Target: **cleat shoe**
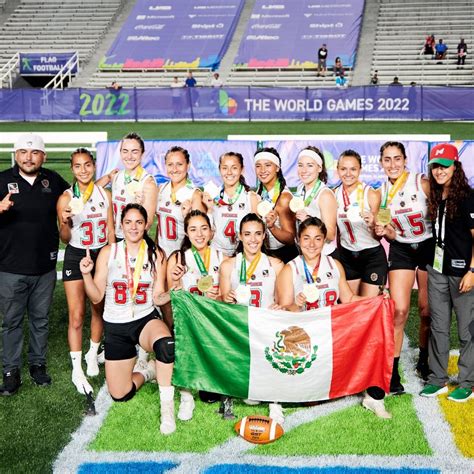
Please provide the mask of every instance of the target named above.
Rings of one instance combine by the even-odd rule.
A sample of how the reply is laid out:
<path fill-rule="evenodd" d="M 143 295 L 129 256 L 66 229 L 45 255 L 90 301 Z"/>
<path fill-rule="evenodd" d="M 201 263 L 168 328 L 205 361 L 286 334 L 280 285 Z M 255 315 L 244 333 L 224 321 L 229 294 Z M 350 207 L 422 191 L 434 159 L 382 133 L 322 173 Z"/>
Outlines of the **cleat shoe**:
<path fill-rule="evenodd" d="M 183 390 L 180 391 L 181 399 L 177 417 L 182 421 L 188 421 L 192 419 L 195 406 L 194 398 L 190 392 Z"/>
<path fill-rule="evenodd" d="M 97 361 L 99 365 L 101 365 L 105 363 L 105 352 L 103 349 L 102 351 L 98 353 L 97 357 Z"/>
<path fill-rule="evenodd" d="M 419 394 L 420 396 L 427 397 L 435 397 L 437 396 L 448 392 L 448 387 L 446 386 L 440 386 L 431 384 L 427 384 Z"/>
<path fill-rule="evenodd" d="M 474 395 L 472 391 L 472 389 L 465 387 L 459 387 L 450 393 L 450 395 L 446 398 L 451 401 L 463 403 L 470 399 L 474 397 Z"/>
<path fill-rule="evenodd" d="M 93 389 L 89 382 L 88 381 L 85 375 L 82 371 L 73 371 L 72 374 L 72 381 L 76 388 L 79 393 L 85 395 L 93 393 Z"/>
<path fill-rule="evenodd" d="M 283 426 L 284 420 L 283 410 L 281 405 L 277 403 L 270 403 L 269 406 L 269 417 L 273 419 L 273 420 Z"/>
<path fill-rule="evenodd" d="M 386 410 L 384 404 L 384 400 L 377 400 L 373 398 L 366 394 L 362 402 L 362 406 L 368 410 L 373 412 L 377 417 L 384 419 L 391 419 L 392 415 Z"/>
<path fill-rule="evenodd" d="M 3 396 L 10 396 L 16 394 L 22 383 L 20 375 L 20 371 L 17 367 L 3 374 L 3 385 L 0 386 L 0 394 Z"/>
<path fill-rule="evenodd" d="M 176 430 L 176 425 L 174 415 L 174 400 L 165 402 L 161 401 L 160 412 L 161 413 L 160 432 L 164 435 L 168 435 L 172 433 Z"/>
<path fill-rule="evenodd" d="M 51 385 L 52 381 L 51 377 L 47 374 L 46 370 L 46 366 L 42 364 L 36 365 L 30 365 L 29 369 L 31 377 L 36 385 L 41 386 L 47 386 Z"/>
<path fill-rule="evenodd" d="M 156 365 L 155 360 L 145 361 L 142 359 L 138 359 L 132 371 L 142 374 L 145 380 L 145 383 L 150 381 L 151 382 L 156 382 Z"/>
<path fill-rule="evenodd" d="M 89 351 L 85 354 L 84 358 L 86 363 L 87 368 L 86 371 L 87 376 L 94 377 L 98 375 L 99 375 L 98 356 L 96 352 L 93 352 Z"/>
<path fill-rule="evenodd" d="M 243 399 L 243 401 L 246 405 L 253 406 L 259 405 L 262 402 L 258 401 L 249 399 Z"/>

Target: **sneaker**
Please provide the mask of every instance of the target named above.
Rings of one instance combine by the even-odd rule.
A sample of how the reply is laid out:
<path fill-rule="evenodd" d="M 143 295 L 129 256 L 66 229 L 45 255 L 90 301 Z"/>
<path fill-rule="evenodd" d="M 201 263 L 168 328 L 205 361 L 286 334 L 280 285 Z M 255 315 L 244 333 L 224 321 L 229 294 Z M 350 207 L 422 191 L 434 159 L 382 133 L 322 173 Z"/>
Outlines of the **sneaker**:
<path fill-rule="evenodd" d="M 85 354 L 84 358 L 86 363 L 87 368 L 86 371 L 87 376 L 94 377 L 98 375 L 99 375 L 98 356 L 96 352 L 93 352 L 89 351 Z"/>
<path fill-rule="evenodd" d="M 30 375 L 36 385 L 41 386 L 47 386 L 51 385 L 52 381 L 51 377 L 47 374 L 46 370 L 46 366 L 42 364 L 32 365 L 29 367 Z"/>
<path fill-rule="evenodd" d="M 204 391 L 199 391 L 199 397 L 201 401 L 211 404 L 221 400 L 221 395 L 216 393 Z"/>
<path fill-rule="evenodd" d="M 243 401 L 246 405 L 253 406 L 259 405 L 262 402 L 258 401 L 249 399 L 243 399 Z"/>
<path fill-rule="evenodd" d="M 462 403 L 467 401 L 469 399 L 474 397 L 474 395 L 471 388 L 463 387 L 459 387 L 450 393 L 450 395 L 446 398 L 449 400 Z"/>
<path fill-rule="evenodd" d="M 98 353 L 97 357 L 97 361 L 99 365 L 101 365 L 105 363 L 105 352 L 103 349 L 102 351 Z"/>
<path fill-rule="evenodd" d="M 448 388 L 445 384 L 445 386 L 440 386 L 431 384 L 427 384 L 419 394 L 420 396 L 429 397 L 434 397 L 444 393 L 448 393 Z"/>
<path fill-rule="evenodd" d="M 283 426 L 284 420 L 283 410 L 281 405 L 277 403 L 270 403 L 269 406 L 269 417 L 273 419 L 273 420 Z"/>
<path fill-rule="evenodd" d="M 160 432 L 164 435 L 168 435 L 172 433 L 176 430 L 176 425 L 174 415 L 174 400 L 165 402 L 161 401 L 160 411 L 161 415 Z"/>
<path fill-rule="evenodd" d="M 192 419 L 195 406 L 195 402 L 193 397 L 191 393 L 187 391 L 181 391 L 181 399 L 178 414 L 178 418 L 182 421 L 188 421 Z"/>
<path fill-rule="evenodd" d="M 0 394 L 4 396 L 10 396 L 16 394 L 19 388 L 22 384 L 20 374 L 20 370 L 16 368 L 3 374 L 3 385 L 0 386 Z"/>
<path fill-rule="evenodd" d="M 80 394 L 85 395 L 93 393 L 93 389 L 82 370 L 80 371 L 74 371 L 73 369 L 72 376 L 72 381 L 75 386 L 77 390 Z"/>
<path fill-rule="evenodd" d="M 377 417 L 384 419 L 391 419 L 392 415 L 386 410 L 384 404 L 384 400 L 377 400 L 373 398 L 366 394 L 362 402 L 362 406 L 368 410 L 373 412 Z"/>
<path fill-rule="evenodd" d="M 399 380 L 397 383 L 396 381 L 390 383 L 390 394 L 395 395 L 400 395 L 405 393 L 405 391 L 404 387 Z"/>
<path fill-rule="evenodd" d="M 146 361 L 142 359 L 137 359 L 136 363 L 133 369 L 133 372 L 137 372 L 143 375 L 144 379 L 145 379 L 145 383 L 150 381 L 152 382 L 156 381 L 156 365 L 155 360 Z"/>

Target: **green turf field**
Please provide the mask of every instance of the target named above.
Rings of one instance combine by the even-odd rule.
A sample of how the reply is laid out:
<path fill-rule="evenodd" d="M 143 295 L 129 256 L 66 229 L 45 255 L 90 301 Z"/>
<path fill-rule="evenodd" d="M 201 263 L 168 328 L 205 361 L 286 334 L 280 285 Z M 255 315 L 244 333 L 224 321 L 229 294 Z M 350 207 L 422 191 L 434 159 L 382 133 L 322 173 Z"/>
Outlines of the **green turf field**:
<path fill-rule="evenodd" d="M 67 308 L 62 283 L 58 282 L 51 314 L 48 365 L 54 384 L 48 388 L 34 387 L 29 377 L 26 365 L 23 369 L 23 386 L 15 397 L 0 397 L 0 473 L 18 472 L 39 473 L 49 472 L 58 452 L 69 442 L 71 434 L 80 424 L 85 406 L 84 397 L 77 393 L 70 380 L 70 365 L 67 341 Z M 203 122 L 199 123 L 1 123 L 1 131 L 108 131 L 110 139 L 118 139 L 130 131 L 136 131 L 147 139 L 212 138 L 224 138 L 229 134 L 339 134 L 450 133 L 453 139 L 474 139 L 474 127 L 468 123 L 406 122 L 289 122 L 255 123 Z M 71 177 L 66 156 L 52 156 L 47 166 L 58 171 L 67 179 Z M 418 321 L 416 309 L 412 309 L 407 331 L 411 341 L 417 341 Z M 426 452 L 427 448 L 413 426 L 412 452 Z M 332 422 L 345 426 L 348 414 L 340 413 Z M 8 155 L 4 153 L 0 158 L 0 170 L 10 166 Z M 101 375 L 93 384 L 97 392 L 104 380 Z M 286 449 L 292 450 L 291 439 L 288 437 Z M 99 438 L 96 442 L 99 450 L 103 441 Z M 27 340 L 25 340 L 24 357 L 26 361 Z M 88 326 L 83 331 L 87 342 Z M 457 346 L 453 330 L 453 348 Z M 307 433 L 313 437 L 319 433 Z M 359 448 L 355 444 L 354 453 Z"/>

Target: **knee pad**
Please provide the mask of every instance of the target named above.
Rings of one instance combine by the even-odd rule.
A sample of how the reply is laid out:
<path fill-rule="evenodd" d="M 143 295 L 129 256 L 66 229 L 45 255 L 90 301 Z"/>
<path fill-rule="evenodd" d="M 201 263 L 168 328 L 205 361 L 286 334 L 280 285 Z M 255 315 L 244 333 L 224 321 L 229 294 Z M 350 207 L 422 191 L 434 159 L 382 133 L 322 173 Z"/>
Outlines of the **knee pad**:
<path fill-rule="evenodd" d="M 160 362 L 167 364 L 175 362 L 175 343 L 173 337 L 164 337 L 155 341 L 153 345 L 153 349 L 155 353 L 156 359 Z"/>
<path fill-rule="evenodd" d="M 130 391 L 127 394 L 120 398 L 117 398 L 111 395 L 112 399 L 116 402 L 124 402 L 128 401 L 133 398 L 137 390 L 136 386 L 132 381 L 132 387 Z"/>

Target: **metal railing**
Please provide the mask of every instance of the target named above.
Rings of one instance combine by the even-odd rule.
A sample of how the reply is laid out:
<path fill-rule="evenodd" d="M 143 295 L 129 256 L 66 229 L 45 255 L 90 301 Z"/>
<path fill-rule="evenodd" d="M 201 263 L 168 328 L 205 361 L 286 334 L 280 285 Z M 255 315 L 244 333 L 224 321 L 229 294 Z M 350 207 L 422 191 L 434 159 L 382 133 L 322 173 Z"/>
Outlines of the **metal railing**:
<path fill-rule="evenodd" d="M 14 73 L 18 72 L 20 57 L 19 53 L 15 53 L 15 54 L 0 70 L 0 89 L 3 88 L 4 82 L 8 81 L 9 88 L 11 89 L 13 85 Z"/>
<path fill-rule="evenodd" d="M 64 89 L 64 81 L 67 79 L 71 81 L 73 74 L 72 72 L 76 66 L 77 68 L 77 73 L 79 73 L 79 55 L 77 50 L 58 72 L 54 78 L 44 86 L 44 89 Z"/>

